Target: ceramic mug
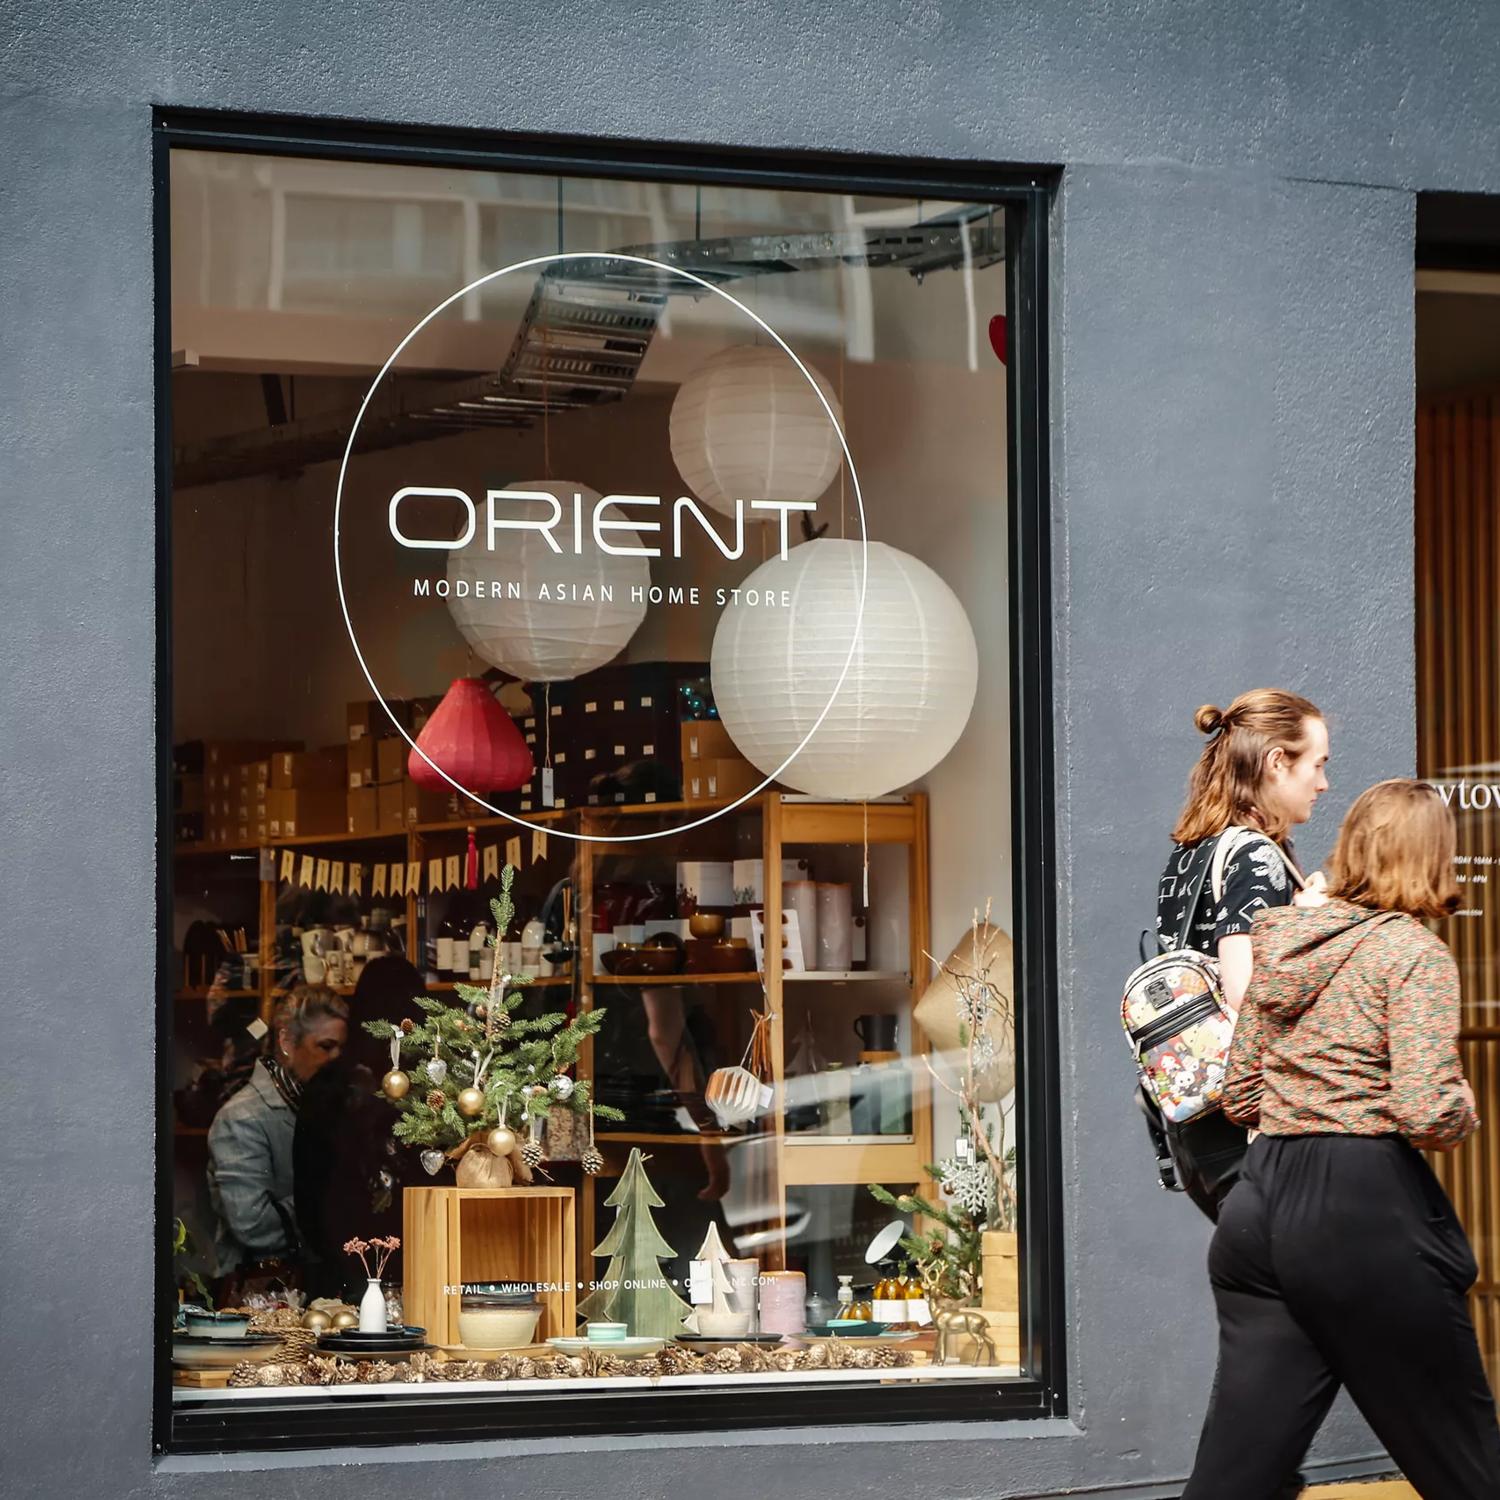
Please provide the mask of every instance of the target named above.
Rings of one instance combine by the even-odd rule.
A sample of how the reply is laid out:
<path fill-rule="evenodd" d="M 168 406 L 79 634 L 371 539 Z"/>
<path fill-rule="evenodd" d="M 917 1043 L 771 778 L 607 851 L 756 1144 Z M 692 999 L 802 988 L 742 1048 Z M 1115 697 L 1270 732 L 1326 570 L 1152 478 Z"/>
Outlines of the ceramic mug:
<path fill-rule="evenodd" d="M 853 1029 L 867 1051 L 891 1052 L 896 1050 L 896 1039 L 897 1017 L 893 1014 L 863 1014 L 855 1018 Z"/>

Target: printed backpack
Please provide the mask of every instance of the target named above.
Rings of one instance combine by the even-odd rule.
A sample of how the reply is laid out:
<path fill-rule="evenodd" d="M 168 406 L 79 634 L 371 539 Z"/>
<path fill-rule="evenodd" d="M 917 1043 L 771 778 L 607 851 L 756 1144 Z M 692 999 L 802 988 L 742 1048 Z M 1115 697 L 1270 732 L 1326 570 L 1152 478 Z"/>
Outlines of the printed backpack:
<path fill-rule="evenodd" d="M 1122 1023 L 1138 1069 L 1143 1094 L 1169 1125 L 1179 1126 L 1216 1110 L 1220 1104 L 1234 1019 L 1225 1001 L 1217 958 L 1188 946 L 1193 924 L 1206 882 L 1216 906 L 1222 899 L 1227 862 L 1246 844 L 1260 839 L 1273 845 L 1300 887 L 1303 878 L 1279 846 L 1260 831 L 1232 825 L 1219 835 L 1211 860 L 1205 862 L 1188 892 L 1186 906 L 1173 946 L 1137 967 L 1126 982 L 1122 1004 Z M 1150 933 L 1142 938 L 1143 956 Z"/>

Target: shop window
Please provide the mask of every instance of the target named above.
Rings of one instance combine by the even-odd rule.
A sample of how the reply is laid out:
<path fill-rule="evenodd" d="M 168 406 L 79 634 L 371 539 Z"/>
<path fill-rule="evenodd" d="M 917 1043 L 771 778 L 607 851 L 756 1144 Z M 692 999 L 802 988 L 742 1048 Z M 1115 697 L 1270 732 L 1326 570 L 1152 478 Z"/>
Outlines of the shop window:
<path fill-rule="evenodd" d="M 260 1442 L 295 1442 L 319 1404 L 368 1394 L 392 1411 L 488 1411 L 492 1430 L 534 1428 L 539 1397 L 559 1430 L 598 1422 L 599 1396 L 692 1403 L 714 1423 L 728 1394 L 747 1423 L 835 1391 L 911 1397 L 967 1389 L 971 1414 L 1036 1381 L 1042 1349 L 1024 1226 L 1047 1212 L 1023 1036 L 1045 998 L 1016 933 L 1017 821 L 1015 700 L 1036 665 L 1012 663 L 1016 462 L 1005 336 L 1013 272 L 1002 201 L 540 173 L 171 151 L 171 971 L 174 1426 L 252 1420 Z"/>

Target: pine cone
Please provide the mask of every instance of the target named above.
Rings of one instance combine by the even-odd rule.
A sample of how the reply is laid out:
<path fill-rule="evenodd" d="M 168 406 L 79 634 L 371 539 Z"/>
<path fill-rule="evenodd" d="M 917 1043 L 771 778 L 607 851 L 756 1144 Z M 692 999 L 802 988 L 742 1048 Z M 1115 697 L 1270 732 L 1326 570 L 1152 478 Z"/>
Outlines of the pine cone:
<path fill-rule="evenodd" d="M 491 1014 L 492 1018 L 491 1024 L 496 1031 L 504 1032 L 510 1028 L 512 1021 L 510 1014 L 502 1008 L 497 1007 Z"/>
<path fill-rule="evenodd" d="M 721 1373 L 736 1373 L 741 1369 L 742 1359 L 738 1348 L 732 1346 L 715 1352 L 711 1361 L 714 1368 Z"/>
<path fill-rule="evenodd" d="M 544 1158 L 544 1153 L 542 1145 L 539 1141 L 527 1140 L 521 1147 L 520 1152 L 522 1160 L 528 1168 L 534 1169 L 540 1166 Z"/>
<path fill-rule="evenodd" d="M 580 1158 L 580 1164 L 584 1172 L 591 1176 L 595 1176 L 604 1169 L 604 1160 L 602 1155 L 595 1146 L 592 1145 L 585 1149 Z"/>
<path fill-rule="evenodd" d="M 445 1096 L 441 1090 L 435 1089 L 429 1092 L 426 1101 L 429 1108 L 435 1111 L 443 1108 L 446 1101 Z"/>
<path fill-rule="evenodd" d="M 403 1034 L 410 1035 L 414 1029 L 414 1023 L 411 1018 L 403 1018 L 400 1024 L 400 1029 Z"/>

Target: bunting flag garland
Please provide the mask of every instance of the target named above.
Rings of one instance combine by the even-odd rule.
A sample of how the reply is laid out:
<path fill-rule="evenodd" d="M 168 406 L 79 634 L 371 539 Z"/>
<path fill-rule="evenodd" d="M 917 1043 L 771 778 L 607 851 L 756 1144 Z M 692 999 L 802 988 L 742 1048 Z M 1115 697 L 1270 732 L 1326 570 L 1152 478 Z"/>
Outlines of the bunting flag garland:
<path fill-rule="evenodd" d="M 484 881 L 499 880 L 502 868 L 502 844 L 479 844 L 471 827 L 464 853 L 430 857 L 426 862 L 426 891 L 435 893 L 462 888 L 477 890 Z M 284 847 L 279 862 L 279 881 L 309 889 L 361 897 L 365 894 L 366 866 L 356 861 L 336 861 Z M 423 888 L 423 860 L 378 863 L 369 867 L 369 894 L 373 897 L 419 895 Z M 503 845 L 503 862 L 518 870 L 523 868 L 523 844 L 521 836 L 511 836 Z M 534 829 L 531 841 L 531 861 L 537 863 L 547 859 L 547 834 Z"/>

